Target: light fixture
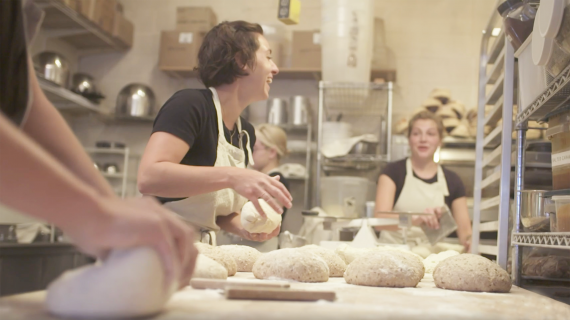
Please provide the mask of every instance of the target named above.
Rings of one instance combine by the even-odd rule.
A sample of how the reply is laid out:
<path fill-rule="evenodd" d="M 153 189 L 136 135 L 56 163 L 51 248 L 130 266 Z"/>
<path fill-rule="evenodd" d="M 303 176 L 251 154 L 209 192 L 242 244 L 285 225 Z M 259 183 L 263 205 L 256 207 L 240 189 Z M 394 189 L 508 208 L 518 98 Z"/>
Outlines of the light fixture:
<path fill-rule="evenodd" d="M 495 37 L 499 35 L 501 31 L 501 28 L 493 28 L 492 32 L 492 36 L 496 36 Z"/>

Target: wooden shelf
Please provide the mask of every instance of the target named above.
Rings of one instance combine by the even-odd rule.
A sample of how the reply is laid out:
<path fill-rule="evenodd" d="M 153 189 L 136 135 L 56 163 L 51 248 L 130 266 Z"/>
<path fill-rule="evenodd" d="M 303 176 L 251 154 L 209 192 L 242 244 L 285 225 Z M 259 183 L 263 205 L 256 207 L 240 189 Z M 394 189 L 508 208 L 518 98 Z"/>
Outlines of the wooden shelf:
<path fill-rule="evenodd" d="M 112 52 L 124 52 L 131 47 L 122 41 L 114 37 L 107 32 L 100 28 L 97 24 L 81 14 L 70 8 L 60 0 L 35 0 L 35 3 L 44 10 L 45 16 L 42 27 L 48 37 L 58 38 L 70 44 L 78 49 L 80 55 L 98 54 Z"/>
<path fill-rule="evenodd" d="M 279 70 L 279 74 L 275 76 L 276 80 L 282 79 L 293 80 L 317 80 L 317 81 L 321 79 L 321 71 L 317 69 L 290 69 L 284 68 Z M 387 81 L 396 82 L 396 70 L 371 70 L 371 82 L 375 79 L 381 78 Z M 198 77 L 198 72 L 193 70 L 184 70 L 164 69 L 160 69 L 169 75 L 169 76 L 177 78 L 191 78 Z"/>

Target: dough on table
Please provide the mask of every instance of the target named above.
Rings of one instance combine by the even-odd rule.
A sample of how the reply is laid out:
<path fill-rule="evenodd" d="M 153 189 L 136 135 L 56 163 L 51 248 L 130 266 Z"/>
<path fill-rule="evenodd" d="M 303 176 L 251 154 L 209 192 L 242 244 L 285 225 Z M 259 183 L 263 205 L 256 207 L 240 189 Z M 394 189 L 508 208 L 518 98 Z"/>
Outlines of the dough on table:
<path fill-rule="evenodd" d="M 460 254 L 456 251 L 452 250 L 446 250 L 448 251 L 443 251 L 437 254 L 432 254 L 427 257 L 427 258 L 423 260 L 423 262 L 425 269 L 425 273 L 428 274 L 432 274 L 434 271 L 437 265 L 442 261 L 450 257 L 455 256 Z"/>
<path fill-rule="evenodd" d="M 192 278 L 198 278 L 221 279 L 227 279 L 228 275 L 228 270 L 224 266 L 203 254 L 198 254 L 197 261 L 196 259 L 196 264 Z"/>
<path fill-rule="evenodd" d="M 261 216 L 251 201 L 247 202 L 242 208 L 240 215 L 241 223 L 245 230 L 251 233 L 265 233 L 269 234 L 275 230 L 282 222 L 282 216 L 273 209 L 267 202 L 262 199 L 258 199 L 259 203 L 267 217 Z"/>
<path fill-rule="evenodd" d="M 263 254 L 256 249 L 248 246 L 240 245 L 223 245 L 218 247 L 223 253 L 233 258 L 236 263 L 237 267 L 237 271 L 242 272 L 251 272 L 254 264 L 258 258 Z"/>
<path fill-rule="evenodd" d="M 460 254 L 446 259 L 438 264 L 433 273 L 434 281 L 437 287 L 445 289 L 464 291 L 483 292 L 500 292 L 505 293 L 510 291 L 512 284 L 508 273 L 497 264 L 486 258 L 478 255 L 470 254 Z"/>
<path fill-rule="evenodd" d="M 345 281 L 350 284 L 367 286 L 388 287 L 415 287 L 420 282 L 424 275 L 424 267 L 418 258 L 409 253 L 398 251 L 382 251 L 374 250 L 369 253 L 356 259 L 348 266 L 344 276 Z"/>
<path fill-rule="evenodd" d="M 342 244 L 335 249 L 335 253 L 344 260 L 347 265 L 349 265 L 352 261 L 361 256 L 364 255 L 372 250 L 373 249 L 356 248 L 351 246 L 347 244 Z"/>
<path fill-rule="evenodd" d="M 126 318 L 147 316 L 159 313 L 176 289 L 178 284 L 174 281 L 170 284 L 165 283 L 165 272 L 161 259 L 156 251 L 148 247 L 139 247 L 112 251 L 106 260 L 102 263 L 86 266 L 65 272 L 47 287 L 47 308 L 50 313 L 67 318 Z"/>
<path fill-rule="evenodd" d="M 297 249 L 301 250 L 305 250 L 313 253 L 321 257 L 327 264 L 329 268 L 329 277 L 341 277 L 343 276 L 347 266 L 343 259 L 339 256 L 332 250 L 316 245 L 307 245 Z"/>
<path fill-rule="evenodd" d="M 329 268 L 327 264 L 322 258 L 308 250 L 300 250 L 297 248 L 287 248 L 272 251 L 265 254 L 255 262 L 253 269 L 253 273 L 256 278 L 261 279 L 285 279 L 303 282 L 326 282 L 329 278 Z"/>
<path fill-rule="evenodd" d="M 227 269 L 227 275 L 232 276 L 236 274 L 237 270 L 237 264 L 233 258 L 218 247 L 212 246 L 208 244 L 204 243 L 195 243 L 197 250 L 202 254 L 217 262 Z"/>

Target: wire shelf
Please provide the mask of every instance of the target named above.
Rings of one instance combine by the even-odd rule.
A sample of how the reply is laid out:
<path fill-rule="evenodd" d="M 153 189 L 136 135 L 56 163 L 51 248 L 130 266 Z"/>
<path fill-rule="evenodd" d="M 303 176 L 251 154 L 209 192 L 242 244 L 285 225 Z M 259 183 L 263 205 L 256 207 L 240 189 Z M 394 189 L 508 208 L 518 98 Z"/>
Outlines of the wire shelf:
<path fill-rule="evenodd" d="M 351 114 L 362 115 L 368 114 L 381 115 L 386 113 L 387 105 L 387 98 L 388 84 L 380 83 L 365 83 L 343 82 L 330 82 L 322 81 L 319 85 L 323 92 L 323 99 L 324 105 L 327 111 L 340 112 L 344 114 Z"/>
<path fill-rule="evenodd" d="M 550 233 L 512 233 L 512 245 L 526 246 L 565 249 L 570 250 L 570 232 L 554 232 Z"/>

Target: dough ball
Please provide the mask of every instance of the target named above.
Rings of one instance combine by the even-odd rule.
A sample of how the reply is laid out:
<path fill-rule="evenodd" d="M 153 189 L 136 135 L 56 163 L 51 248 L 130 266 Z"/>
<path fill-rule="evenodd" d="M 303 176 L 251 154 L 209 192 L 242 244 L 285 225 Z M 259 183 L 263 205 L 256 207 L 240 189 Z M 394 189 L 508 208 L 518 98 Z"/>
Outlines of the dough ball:
<path fill-rule="evenodd" d="M 327 264 L 322 258 L 308 250 L 300 250 L 297 248 L 286 248 L 265 253 L 262 257 L 257 260 L 253 268 L 253 273 L 256 278 L 261 279 L 275 278 L 282 279 L 287 279 L 302 282 L 326 282 L 329 278 L 329 269 Z"/>
<path fill-rule="evenodd" d="M 50 284 L 47 289 L 47 308 L 51 313 L 61 317 L 70 318 L 125 318 L 149 316 L 160 312 L 177 287 L 177 283 L 165 284 L 165 273 L 161 259 L 156 251 L 147 247 L 134 248 L 112 251 L 104 263 L 86 266 L 66 272 Z"/>
<path fill-rule="evenodd" d="M 411 250 L 414 253 L 420 256 L 424 259 L 428 257 L 431 254 L 437 252 L 432 251 L 432 246 L 430 245 L 417 245 L 419 246 L 412 247 Z"/>
<path fill-rule="evenodd" d="M 327 264 L 329 268 L 329 277 L 342 277 L 345 271 L 347 266 L 345 262 L 332 250 L 315 245 L 307 245 L 298 249 L 301 250 L 305 250 L 313 253 L 321 257 Z"/>
<path fill-rule="evenodd" d="M 206 256 L 220 264 L 227 269 L 227 275 L 232 276 L 236 274 L 237 270 L 237 264 L 233 258 L 218 247 L 212 246 L 208 244 L 199 242 L 194 244 L 198 251 L 202 254 Z"/>
<path fill-rule="evenodd" d="M 454 256 L 459 255 L 459 253 L 453 250 L 446 250 L 448 251 L 444 251 L 437 254 L 432 254 L 427 257 L 423 262 L 425 269 L 425 273 L 428 274 L 432 274 L 434 271 L 437 265 L 442 261 L 450 257 Z"/>
<path fill-rule="evenodd" d="M 251 272 L 254 264 L 261 254 L 257 249 L 247 246 L 241 245 L 223 245 L 218 247 L 225 254 L 234 259 L 236 263 L 237 267 L 237 271 L 242 272 Z"/>
<path fill-rule="evenodd" d="M 406 252 L 394 251 L 381 251 L 375 250 L 367 254 L 356 259 L 348 266 L 344 276 L 345 281 L 350 284 L 367 286 L 390 287 L 415 287 L 422 280 L 424 273 L 424 266 L 416 257 Z"/>
<path fill-rule="evenodd" d="M 223 279 L 227 279 L 228 275 L 227 269 L 219 263 L 215 261 L 207 256 L 203 254 L 199 254 L 196 263 L 195 269 L 192 277 L 195 278 Z"/>
<path fill-rule="evenodd" d="M 371 251 L 371 249 L 356 248 L 351 246 L 347 244 L 341 244 L 340 246 L 335 249 L 335 253 L 344 260 L 347 265 L 349 265 L 352 261 L 361 256 L 362 256 Z"/>
<path fill-rule="evenodd" d="M 435 269 L 433 275 L 436 286 L 440 288 L 454 290 L 480 292 L 509 292 L 512 286 L 509 274 L 498 265 L 494 263 L 490 260 L 481 256 L 472 254 L 462 254 L 450 257 L 439 263 Z"/>
<path fill-rule="evenodd" d="M 269 234 L 272 232 L 281 224 L 282 218 L 281 214 L 278 214 L 266 201 L 259 199 L 259 203 L 266 215 L 266 217 L 262 217 L 258 212 L 251 201 L 247 202 L 242 208 L 240 215 L 241 215 L 241 224 L 245 230 L 251 233 L 265 233 Z"/>

